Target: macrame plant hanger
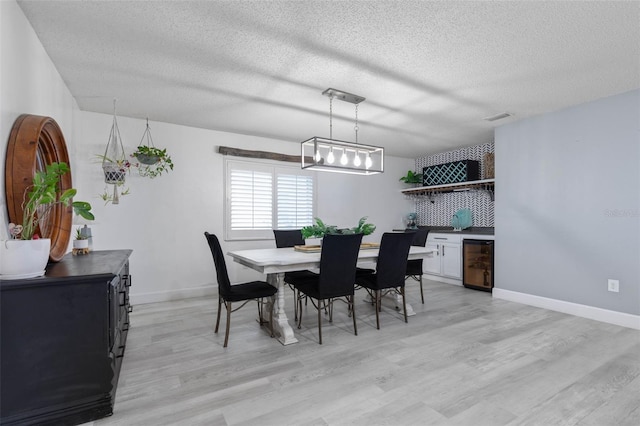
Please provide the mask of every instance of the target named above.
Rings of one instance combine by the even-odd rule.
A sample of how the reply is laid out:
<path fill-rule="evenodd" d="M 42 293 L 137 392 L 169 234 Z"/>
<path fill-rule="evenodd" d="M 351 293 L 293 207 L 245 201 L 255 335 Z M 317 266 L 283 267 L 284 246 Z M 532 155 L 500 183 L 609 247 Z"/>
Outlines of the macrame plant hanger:
<path fill-rule="evenodd" d="M 113 105 L 113 122 L 108 142 L 104 154 L 102 163 L 105 179 L 105 183 L 109 185 L 113 185 L 113 197 L 110 201 L 114 204 L 119 204 L 118 187 L 124 185 L 127 171 L 129 167 L 129 163 L 126 158 L 118 126 L 116 115 L 116 101 L 114 98 Z"/>

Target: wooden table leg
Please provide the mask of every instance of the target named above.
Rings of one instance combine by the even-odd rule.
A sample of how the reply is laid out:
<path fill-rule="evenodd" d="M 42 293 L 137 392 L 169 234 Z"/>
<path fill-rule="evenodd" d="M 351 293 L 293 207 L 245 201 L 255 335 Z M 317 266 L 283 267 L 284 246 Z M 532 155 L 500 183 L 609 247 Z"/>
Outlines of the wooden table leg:
<path fill-rule="evenodd" d="M 267 274 L 267 282 L 278 289 L 275 299 L 275 304 L 272 308 L 273 310 L 274 332 L 278 335 L 278 339 L 284 346 L 298 342 L 297 338 L 295 338 L 293 330 L 289 323 L 285 310 L 285 293 L 284 273 L 279 273 L 275 274 Z"/>

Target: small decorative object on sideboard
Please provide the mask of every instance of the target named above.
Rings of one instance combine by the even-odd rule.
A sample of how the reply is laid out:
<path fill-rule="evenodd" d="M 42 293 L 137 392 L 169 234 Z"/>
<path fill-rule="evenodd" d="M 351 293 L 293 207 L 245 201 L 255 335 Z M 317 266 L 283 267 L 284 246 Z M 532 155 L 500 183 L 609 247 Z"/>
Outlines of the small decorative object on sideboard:
<path fill-rule="evenodd" d="M 69 172 L 69 166 L 63 162 L 54 162 L 47 165 L 44 171 L 37 171 L 33 178 L 32 184 L 25 195 L 25 201 L 23 207 L 23 217 L 21 225 L 9 224 L 9 233 L 12 239 L 0 242 L 0 279 L 20 279 L 44 276 L 52 240 L 48 238 L 40 238 L 38 232 L 42 232 L 38 226 L 52 211 L 57 206 L 72 206 L 75 213 L 89 220 L 94 220 L 94 215 L 90 212 L 91 206 L 88 202 L 78 201 L 70 202 L 77 191 L 73 187 L 61 192 L 58 184 L 61 176 Z"/>
<path fill-rule="evenodd" d="M 73 248 L 72 253 L 73 255 L 82 254 L 89 254 L 89 242 L 88 237 L 82 233 L 82 228 L 78 227 L 76 230 L 75 238 L 73 241 Z"/>

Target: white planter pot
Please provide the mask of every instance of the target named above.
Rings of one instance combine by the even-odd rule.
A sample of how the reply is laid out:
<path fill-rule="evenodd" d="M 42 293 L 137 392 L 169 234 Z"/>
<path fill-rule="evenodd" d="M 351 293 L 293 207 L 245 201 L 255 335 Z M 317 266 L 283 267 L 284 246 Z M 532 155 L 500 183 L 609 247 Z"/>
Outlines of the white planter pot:
<path fill-rule="evenodd" d="M 73 248 L 76 249 L 85 249 L 89 247 L 89 240 L 87 239 L 83 239 L 85 240 L 73 240 Z"/>
<path fill-rule="evenodd" d="M 0 279 L 20 279 L 37 277 L 45 275 L 45 268 L 48 262 L 51 243 L 50 239 L 41 238 L 34 240 L 10 240 L 0 241 Z"/>

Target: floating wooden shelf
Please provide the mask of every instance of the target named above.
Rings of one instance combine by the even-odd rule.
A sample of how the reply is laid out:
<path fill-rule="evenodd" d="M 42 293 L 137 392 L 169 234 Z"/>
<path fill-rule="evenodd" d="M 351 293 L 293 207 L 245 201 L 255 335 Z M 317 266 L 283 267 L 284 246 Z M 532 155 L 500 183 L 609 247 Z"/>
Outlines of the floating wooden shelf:
<path fill-rule="evenodd" d="M 494 197 L 495 179 L 486 179 L 482 180 L 464 182 L 442 185 L 427 186 L 404 189 L 400 191 L 407 196 L 416 197 L 430 197 L 436 194 L 470 190 L 487 190 L 489 193 L 493 201 Z"/>

